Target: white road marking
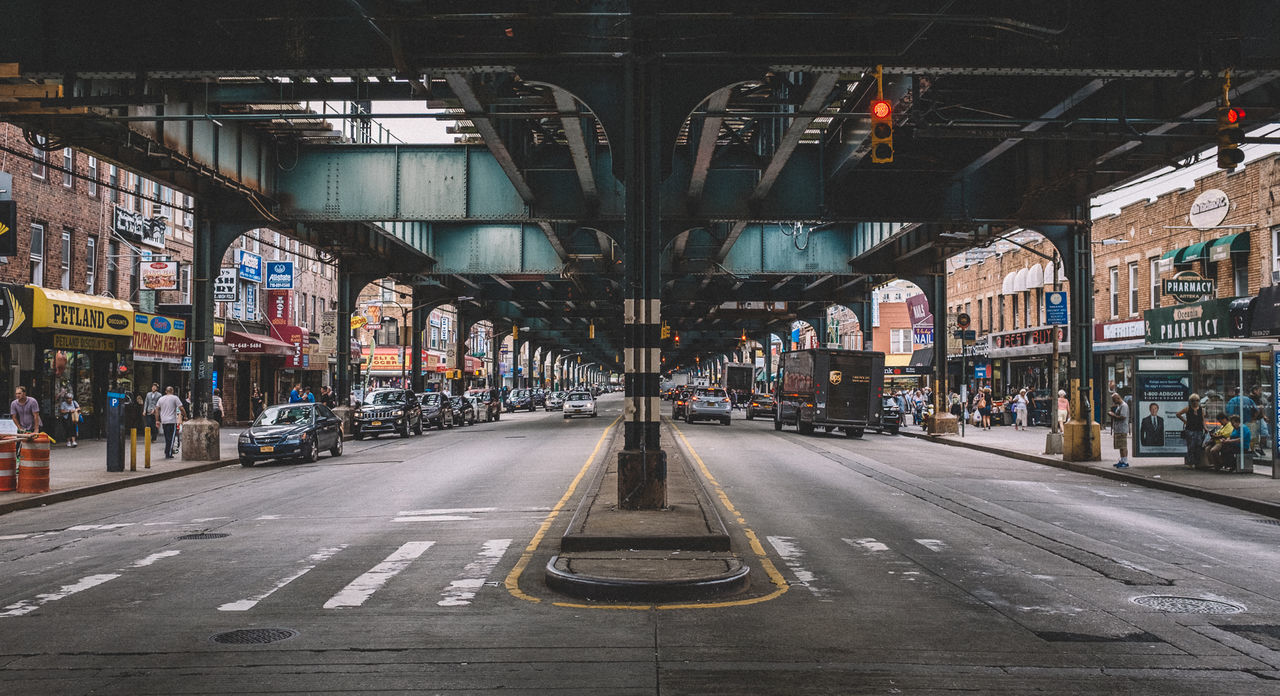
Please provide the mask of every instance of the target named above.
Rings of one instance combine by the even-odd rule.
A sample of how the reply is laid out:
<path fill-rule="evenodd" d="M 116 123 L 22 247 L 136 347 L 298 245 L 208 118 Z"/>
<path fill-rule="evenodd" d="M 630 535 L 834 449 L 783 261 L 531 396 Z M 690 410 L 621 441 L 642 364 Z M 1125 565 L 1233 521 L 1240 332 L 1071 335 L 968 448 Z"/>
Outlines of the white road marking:
<path fill-rule="evenodd" d="M 118 523 L 114 524 L 84 525 L 77 525 L 66 528 L 66 531 L 80 531 L 103 530 L 111 530 L 131 526 L 135 523 Z"/>
<path fill-rule="evenodd" d="M 890 549 L 887 545 L 872 538 L 853 539 L 845 538 L 841 540 L 852 546 L 860 547 L 871 552 L 882 552 Z"/>
<path fill-rule="evenodd" d="M 15 534 L 9 535 L 0 536 L 0 540 L 19 540 L 28 538 L 34 535 L 31 534 Z"/>
<path fill-rule="evenodd" d="M 97 574 L 84 577 L 69 585 L 62 586 L 55 592 L 37 595 L 34 599 L 20 601 L 4 607 L 4 611 L 0 612 L 0 617 L 13 617 L 25 615 L 35 611 L 42 606 L 92 588 L 122 576 L 123 571 L 115 573 Z M 127 569 L 146 567 L 163 558 L 178 555 L 180 551 L 167 551 L 157 553 L 130 564 Z"/>
<path fill-rule="evenodd" d="M 486 541 L 479 554 L 480 558 L 468 564 L 463 571 L 467 577 L 452 582 L 442 593 L 443 599 L 436 603 L 440 606 L 467 606 L 475 596 L 478 589 L 484 585 L 487 578 L 504 554 L 511 543 L 512 539 L 497 539 Z"/>
<path fill-rule="evenodd" d="M 916 542 L 930 550 L 936 552 L 940 552 L 948 546 L 944 542 L 934 539 L 915 539 Z"/>
<path fill-rule="evenodd" d="M 401 572 L 413 561 L 434 545 L 435 541 L 418 541 L 406 543 L 380 563 L 353 581 L 324 604 L 325 609 L 360 606 L 373 594 L 395 576 Z"/>
<path fill-rule="evenodd" d="M 415 510 L 400 511 L 397 515 L 406 516 L 421 516 L 444 515 L 475 513 L 493 512 L 497 511 L 497 508 L 489 507 L 481 508 L 455 508 L 437 509 Z"/>
<path fill-rule="evenodd" d="M 197 518 L 192 519 L 191 522 L 196 523 L 212 521 L 227 519 L 231 518 L 223 516 L 221 517 Z"/>
<path fill-rule="evenodd" d="M 800 560 L 805 555 L 803 550 L 794 543 L 794 539 L 790 537 L 768 536 L 768 540 L 775 549 L 788 569 L 792 572 L 801 585 L 808 589 L 817 597 L 824 597 L 827 591 L 815 585 L 816 576 L 801 565 Z"/>
<path fill-rule="evenodd" d="M 398 517 L 394 518 L 394 522 L 435 522 L 458 521 L 467 521 L 476 519 L 473 517 L 462 515 L 425 515 L 423 516 L 414 516 Z"/>
<path fill-rule="evenodd" d="M 344 544 L 338 546 L 325 548 L 311 555 L 304 560 L 305 565 L 294 572 L 280 579 L 269 589 L 264 592 L 248 598 L 224 604 L 217 608 L 221 611 L 246 611 L 252 608 L 278 590 L 284 587 L 313 569 L 320 563 L 327 560 L 348 546 Z"/>
<path fill-rule="evenodd" d="M 255 517 L 255 521 L 259 521 L 278 520 L 283 517 L 280 515 L 263 515 L 256 518 Z"/>

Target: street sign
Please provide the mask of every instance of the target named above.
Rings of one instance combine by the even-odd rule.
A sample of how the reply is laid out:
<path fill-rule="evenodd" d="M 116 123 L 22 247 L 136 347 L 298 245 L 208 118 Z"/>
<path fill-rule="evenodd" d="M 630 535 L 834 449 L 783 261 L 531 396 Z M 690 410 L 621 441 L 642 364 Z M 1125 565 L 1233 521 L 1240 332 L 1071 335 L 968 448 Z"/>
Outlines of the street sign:
<path fill-rule="evenodd" d="M 960 329 L 967 329 L 971 323 L 970 314 L 962 312 L 957 315 L 956 324 Z"/>
<path fill-rule="evenodd" d="M 972 342 L 976 341 L 976 330 L 957 330 L 953 332 L 953 338 L 955 338 L 967 342 Z"/>
<path fill-rule="evenodd" d="M 1067 293 L 1064 291 L 1051 291 L 1045 293 L 1045 309 L 1046 323 L 1050 325 L 1065 325 L 1069 323 L 1067 299 Z"/>

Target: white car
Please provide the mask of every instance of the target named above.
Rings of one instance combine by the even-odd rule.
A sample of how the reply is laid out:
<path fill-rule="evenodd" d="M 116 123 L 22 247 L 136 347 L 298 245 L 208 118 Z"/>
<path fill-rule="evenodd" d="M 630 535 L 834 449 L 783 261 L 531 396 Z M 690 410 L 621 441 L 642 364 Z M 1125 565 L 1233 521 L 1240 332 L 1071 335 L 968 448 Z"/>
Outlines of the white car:
<path fill-rule="evenodd" d="M 569 393 L 565 399 L 563 407 L 563 418 L 568 419 L 575 415 L 586 415 L 592 417 L 597 417 L 597 411 L 595 398 L 588 391 L 575 391 Z"/>

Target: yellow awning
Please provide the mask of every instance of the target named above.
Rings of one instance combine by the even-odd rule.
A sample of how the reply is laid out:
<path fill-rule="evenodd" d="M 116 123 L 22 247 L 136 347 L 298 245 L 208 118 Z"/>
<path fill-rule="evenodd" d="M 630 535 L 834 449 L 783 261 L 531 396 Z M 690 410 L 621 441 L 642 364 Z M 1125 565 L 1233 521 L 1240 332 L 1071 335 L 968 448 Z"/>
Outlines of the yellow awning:
<path fill-rule="evenodd" d="M 103 335 L 131 337 L 133 333 L 134 313 L 132 305 L 128 302 L 116 299 L 28 285 L 33 294 L 33 328 L 66 330 Z"/>
<path fill-rule="evenodd" d="M 885 367 L 899 367 L 911 365 L 912 354 L 910 353 L 896 354 L 890 353 L 885 355 Z"/>

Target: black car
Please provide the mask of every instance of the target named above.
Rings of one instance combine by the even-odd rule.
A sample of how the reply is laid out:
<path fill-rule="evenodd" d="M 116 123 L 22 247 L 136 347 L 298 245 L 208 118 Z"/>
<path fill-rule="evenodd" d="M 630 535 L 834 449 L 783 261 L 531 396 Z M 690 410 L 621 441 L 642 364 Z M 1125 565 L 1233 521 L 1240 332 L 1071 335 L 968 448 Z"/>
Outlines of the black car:
<path fill-rule="evenodd" d="M 434 426 L 442 430 L 455 424 L 452 405 L 447 397 L 438 392 L 428 392 L 420 395 L 423 422 L 429 427 Z"/>
<path fill-rule="evenodd" d="M 882 400 L 882 407 L 878 430 L 882 433 L 894 434 L 896 435 L 899 431 L 903 421 L 901 412 L 897 399 L 891 396 L 885 396 Z"/>
<path fill-rule="evenodd" d="M 333 457 L 341 455 L 343 448 L 341 421 L 326 406 L 310 403 L 295 403 L 267 407 L 239 437 L 237 448 L 240 463 L 247 468 L 258 462 L 274 459 L 299 459 L 313 462 L 319 459 L 321 450 L 328 450 Z"/>
<path fill-rule="evenodd" d="M 477 418 L 486 422 L 499 421 L 502 408 L 498 389 L 474 389 L 468 391 L 467 395 L 473 398 L 477 413 Z"/>
<path fill-rule="evenodd" d="M 775 402 L 771 395 L 763 393 L 754 393 L 746 403 L 746 420 L 752 420 L 757 416 L 762 416 L 772 419 L 774 414 Z"/>
<path fill-rule="evenodd" d="M 534 404 L 532 389 L 513 389 L 508 395 L 507 404 L 507 410 L 510 412 L 521 410 L 533 411 L 537 408 Z"/>
<path fill-rule="evenodd" d="M 399 388 L 375 389 L 366 394 L 363 401 L 355 413 L 355 427 L 353 435 L 357 440 L 383 433 L 396 433 L 405 438 L 412 432 L 420 435 L 423 431 L 423 415 L 417 397 L 411 390 Z"/>
<path fill-rule="evenodd" d="M 673 400 L 672 418 L 678 419 L 686 416 L 688 402 L 691 396 L 692 390 L 688 389 L 682 389 L 677 392 Z"/>
<path fill-rule="evenodd" d="M 534 408 L 545 408 L 547 392 L 542 389 L 533 389 L 531 392 L 531 400 Z"/>
<path fill-rule="evenodd" d="M 473 405 L 469 399 L 463 396 L 451 396 L 449 398 L 455 424 L 462 426 L 473 424 L 477 421 L 476 411 Z"/>

